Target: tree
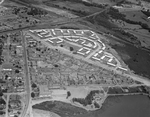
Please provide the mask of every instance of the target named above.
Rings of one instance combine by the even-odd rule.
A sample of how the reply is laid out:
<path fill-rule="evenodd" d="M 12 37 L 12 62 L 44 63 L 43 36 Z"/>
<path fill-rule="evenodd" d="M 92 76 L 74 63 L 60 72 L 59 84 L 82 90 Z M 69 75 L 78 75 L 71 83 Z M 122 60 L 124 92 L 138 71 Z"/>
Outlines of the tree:
<path fill-rule="evenodd" d="M 70 91 L 67 91 L 67 97 L 66 97 L 67 99 L 70 95 L 71 97 L 71 95 Z"/>
<path fill-rule="evenodd" d="M 144 22 L 141 26 L 143 27 L 141 28 L 147 29 L 150 27 L 146 24 Z"/>
<path fill-rule="evenodd" d="M 95 109 L 96 108 L 100 108 L 100 105 L 96 102 L 94 102 Z"/>
<path fill-rule="evenodd" d="M 20 115 L 22 113 L 19 111 L 16 113 Z"/>
<path fill-rule="evenodd" d="M 3 92 L 1 90 L 0 92 L 0 96 L 3 96 Z"/>
<path fill-rule="evenodd" d="M 33 91 L 31 94 L 32 99 L 33 98 L 35 97 L 35 93 Z"/>
<path fill-rule="evenodd" d="M 20 28 L 23 26 L 19 25 L 19 29 Z"/>
<path fill-rule="evenodd" d="M 37 86 L 34 82 L 32 85 L 32 88 L 36 88 Z"/>
<path fill-rule="evenodd" d="M 72 47 L 70 47 L 70 51 L 73 51 L 75 49 Z"/>

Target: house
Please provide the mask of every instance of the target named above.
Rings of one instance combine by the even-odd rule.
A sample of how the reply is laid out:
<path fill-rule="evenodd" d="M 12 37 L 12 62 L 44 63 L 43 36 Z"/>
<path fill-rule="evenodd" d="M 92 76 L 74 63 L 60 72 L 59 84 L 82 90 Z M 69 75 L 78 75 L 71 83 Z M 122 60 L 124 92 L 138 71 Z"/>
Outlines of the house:
<path fill-rule="evenodd" d="M 21 109 L 21 102 L 18 100 L 12 100 L 14 101 L 10 101 L 9 104 L 10 109 Z"/>

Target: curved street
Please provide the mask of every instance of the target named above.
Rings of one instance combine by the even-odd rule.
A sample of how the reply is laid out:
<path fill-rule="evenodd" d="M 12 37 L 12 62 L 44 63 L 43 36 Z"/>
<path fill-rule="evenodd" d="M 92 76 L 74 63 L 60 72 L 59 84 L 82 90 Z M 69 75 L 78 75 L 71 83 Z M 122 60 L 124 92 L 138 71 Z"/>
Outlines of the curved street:
<path fill-rule="evenodd" d="M 5 0 L 0 0 L 0 4 L 2 4 L 4 1 Z"/>

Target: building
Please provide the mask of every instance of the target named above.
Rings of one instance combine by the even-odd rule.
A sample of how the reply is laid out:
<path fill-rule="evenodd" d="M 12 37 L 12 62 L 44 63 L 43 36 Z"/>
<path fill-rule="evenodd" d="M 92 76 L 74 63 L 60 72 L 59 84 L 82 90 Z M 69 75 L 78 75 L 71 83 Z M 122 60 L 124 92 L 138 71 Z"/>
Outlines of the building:
<path fill-rule="evenodd" d="M 17 100 L 12 100 L 14 101 L 10 101 L 9 104 L 10 109 L 21 109 L 21 102 Z"/>

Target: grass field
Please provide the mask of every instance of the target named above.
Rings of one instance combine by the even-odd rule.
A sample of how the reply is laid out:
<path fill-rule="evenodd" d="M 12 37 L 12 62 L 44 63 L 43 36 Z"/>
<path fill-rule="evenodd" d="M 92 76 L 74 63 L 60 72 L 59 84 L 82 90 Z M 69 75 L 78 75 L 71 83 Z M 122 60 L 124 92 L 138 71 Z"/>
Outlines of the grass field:
<path fill-rule="evenodd" d="M 66 2 L 61 1 L 59 2 L 53 2 L 53 4 L 57 5 L 61 8 L 64 8 L 69 9 L 75 11 L 80 11 L 88 13 L 92 13 L 102 10 L 100 8 L 92 6 L 87 6 L 83 4 L 79 3 L 66 1 Z"/>

